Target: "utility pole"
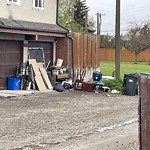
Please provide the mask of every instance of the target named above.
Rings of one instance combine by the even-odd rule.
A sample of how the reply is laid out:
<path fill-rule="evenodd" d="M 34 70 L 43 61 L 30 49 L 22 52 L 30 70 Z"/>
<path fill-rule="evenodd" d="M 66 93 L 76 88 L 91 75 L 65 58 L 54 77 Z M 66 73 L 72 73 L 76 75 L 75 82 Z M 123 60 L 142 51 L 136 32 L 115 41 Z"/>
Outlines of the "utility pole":
<path fill-rule="evenodd" d="M 102 17 L 103 16 L 107 14 L 97 13 L 97 35 L 100 35 L 101 31 Z"/>
<path fill-rule="evenodd" d="M 100 35 L 100 13 L 97 13 L 97 35 Z"/>
<path fill-rule="evenodd" d="M 88 11 L 86 11 L 85 18 L 85 32 L 87 35 L 88 31 Z"/>
<path fill-rule="evenodd" d="M 115 33 L 115 78 L 118 79 L 120 78 L 120 0 L 116 0 L 116 18 Z"/>
<path fill-rule="evenodd" d="M 74 9 L 72 9 L 72 13 L 71 22 L 71 31 L 74 32 Z"/>

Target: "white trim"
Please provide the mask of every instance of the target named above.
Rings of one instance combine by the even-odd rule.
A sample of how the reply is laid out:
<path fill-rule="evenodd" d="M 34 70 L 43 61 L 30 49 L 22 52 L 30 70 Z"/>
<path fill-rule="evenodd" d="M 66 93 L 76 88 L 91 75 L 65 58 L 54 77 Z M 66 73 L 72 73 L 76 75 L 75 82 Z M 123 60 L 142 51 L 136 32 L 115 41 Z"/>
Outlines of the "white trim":
<path fill-rule="evenodd" d="M 16 2 L 13 0 L 7 0 L 7 4 L 9 5 L 12 4 L 20 6 L 20 0 L 16 0 Z"/>
<path fill-rule="evenodd" d="M 44 10 L 44 0 L 38 0 L 41 1 L 41 5 L 43 5 L 41 7 L 37 6 L 39 7 L 35 6 L 35 1 L 37 0 L 33 0 L 33 9 L 40 10 Z"/>
<path fill-rule="evenodd" d="M 56 41 L 54 41 L 53 44 L 53 64 L 55 67 L 56 61 Z"/>

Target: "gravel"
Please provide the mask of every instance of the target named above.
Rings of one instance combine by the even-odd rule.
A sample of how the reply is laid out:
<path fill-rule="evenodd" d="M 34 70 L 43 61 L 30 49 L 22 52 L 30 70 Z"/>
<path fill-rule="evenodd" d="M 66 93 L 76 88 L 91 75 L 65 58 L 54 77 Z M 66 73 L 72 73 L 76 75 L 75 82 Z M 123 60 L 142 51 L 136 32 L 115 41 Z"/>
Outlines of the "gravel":
<path fill-rule="evenodd" d="M 57 92 L 53 91 L 45 93 L 37 93 L 25 96 L 12 97 L 0 99 L 0 150 L 70 150 L 138 150 L 138 124 L 137 120 L 138 116 L 138 96 L 127 96 L 117 95 L 113 96 L 103 93 L 97 94 L 89 92 L 75 91 L 71 90 L 67 91 L 62 92 Z"/>

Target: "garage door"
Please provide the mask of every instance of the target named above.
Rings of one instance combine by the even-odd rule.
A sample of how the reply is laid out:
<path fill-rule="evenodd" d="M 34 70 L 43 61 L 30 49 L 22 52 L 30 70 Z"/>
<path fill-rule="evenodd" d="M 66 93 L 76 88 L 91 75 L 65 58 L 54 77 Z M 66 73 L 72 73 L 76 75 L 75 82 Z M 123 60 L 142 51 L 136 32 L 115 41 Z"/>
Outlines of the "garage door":
<path fill-rule="evenodd" d="M 19 66 L 21 64 L 22 60 L 22 43 L 17 41 L 1 41 L 0 39 L 0 89 L 7 89 L 7 77 L 12 77 L 16 75 L 16 70 L 17 66 Z"/>

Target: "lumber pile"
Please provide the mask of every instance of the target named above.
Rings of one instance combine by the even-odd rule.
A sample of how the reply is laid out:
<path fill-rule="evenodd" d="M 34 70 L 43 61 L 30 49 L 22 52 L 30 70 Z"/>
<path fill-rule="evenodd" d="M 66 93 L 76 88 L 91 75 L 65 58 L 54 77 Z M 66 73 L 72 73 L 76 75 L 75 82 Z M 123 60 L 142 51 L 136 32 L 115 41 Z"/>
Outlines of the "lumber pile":
<path fill-rule="evenodd" d="M 48 89 L 53 89 L 52 85 L 51 84 L 45 68 L 44 69 L 43 65 L 37 63 L 35 59 L 29 59 L 29 65 L 31 66 L 30 77 L 32 81 L 33 87 L 34 87 L 36 83 L 36 86 L 37 84 L 38 90 L 42 91 Z"/>

